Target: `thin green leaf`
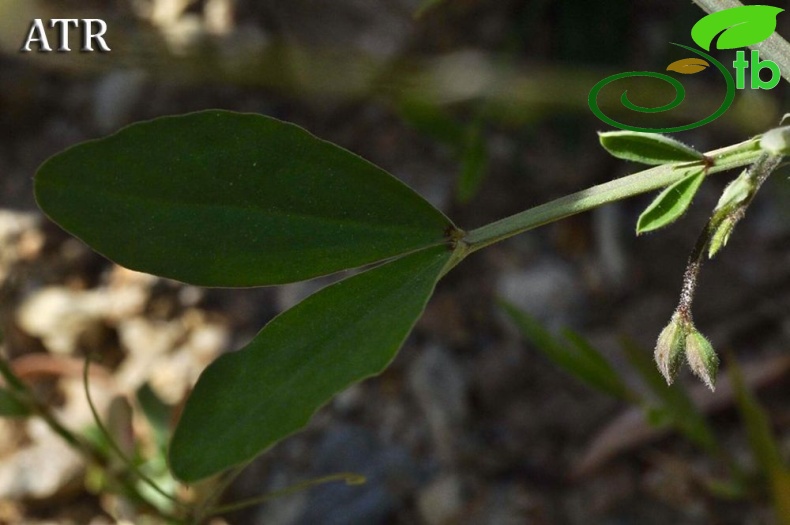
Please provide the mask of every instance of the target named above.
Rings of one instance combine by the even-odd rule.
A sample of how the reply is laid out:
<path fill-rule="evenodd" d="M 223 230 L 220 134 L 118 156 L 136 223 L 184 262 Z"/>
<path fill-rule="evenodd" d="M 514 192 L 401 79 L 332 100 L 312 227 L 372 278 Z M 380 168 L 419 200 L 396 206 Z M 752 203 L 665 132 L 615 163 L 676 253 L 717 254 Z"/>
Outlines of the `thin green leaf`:
<path fill-rule="evenodd" d="M 689 439 L 709 451 L 714 452 L 718 451 L 718 443 L 709 424 L 696 407 L 685 391 L 677 386 L 669 386 L 655 365 L 652 359 L 652 353 L 644 350 L 629 339 L 623 338 L 622 346 L 630 363 L 653 392 L 660 403 L 659 409 L 667 416 L 669 423 Z"/>
<path fill-rule="evenodd" d="M 485 176 L 488 162 L 488 152 L 483 131 L 478 123 L 474 123 L 467 131 L 461 162 L 461 172 L 458 183 L 457 195 L 458 199 L 461 203 L 466 203 L 477 194 L 481 183 Z"/>
<path fill-rule="evenodd" d="M 22 417 L 26 417 L 32 415 L 31 410 L 15 396 L 10 392 L 4 388 L 0 388 L 0 417 L 9 417 L 13 418 Z"/>
<path fill-rule="evenodd" d="M 614 131 L 610 132 L 599 132 L 599 139 L 602 146 L 614 157 L 649 165 L 662 165 L 667 163 L 700 161 L 704 160 L 704 155 L 692 148 L 670 137 L 654 133 L 649 133 L 630 131 Z"/>
<path fill-rule="evenodd" d="M 213 110 L 133 124 L 112 136 L 73 147 L 44 162 L 36 177 L 35 187 L 38 204 L 53 220 L 104 255 L 126 267 L 200 285 L 215 286 L 258 286 L 297 281 L 371 263 L 444 242 L 451 221 L 416 193 L 389 174 L 348 151 L 313 136 L 300 127 L 264 116 Z"/>
<path fill-rule="evenodd" d="M 587 366 L 591 369 L 600 382 L 601 387 L 608 393 L 620 399 L 628 401 L 632 401 L 637 398 L 636 394 L 628 388 L 616 371 L 597 349 L 591 345 L 588 341 L 579 334 L 569 329 L 565 329 L 562 334 L 576 350 L 579 356 L 587 362 Z"/>
<path fill-rule="evenodd" d="M 784 461 L 777 441 L 774 436 L 768 416 L 745 383 L 742 372 L 736 360 L 731 357 L 728 361 L 728 370 L 733 387 L 739 412 L 744 422 L 750 446 L 757 463 L 770 482 L 779 521 L 782 525 L 790 524 L 790 471 Z"/>
<path fill-rule="evenodd" d="M 720 34 L 716 47 L 720 49 L 732 49 L 750 46 L 762 42 L 772 35 L 776 28 L 776 16 L 785 9 L 770 6 L 760 5 L 735 7 L 709 14 L 697 22 L 692 28 L 691 35 L 695 43 L 702 48 L 709 51 L 714 39 Z"/>
<path fill-rule="evenodd" d="M 381 372 L 391 361 L 422 311 L 452 253 L 444 246 L 421 251 L 346 279 L 323 289 L 274 319 L 243 349 L 220 357 L 204 371 L 187 403 L 171 443 L 170 462 L 174 474 L 182 480 L 192 482 L 250 460 L 268 447 L 301 428 L 318 408 L 347 386 Z"/>
<path fill-rule="evenodd" d="M 636 230 L 637 234 L 641 234 L 661 228 L 677 220 L 686 212 L 705 177 L 704 171 L 700 170 L 669 186 L 661 192 L 639 217 Z"/>
<path fill-rule="evenodd" d="M 161 447 L 165 447 L 169 438 L 172 415 L 172 408 L 162 401 L 147 382 L 136 391 L 136 399 L 152 430 L 156 441 Z"/>
<path fill-rule="evenodd" d="M 524 336 L 549 359 L 564 370 L 591 387 L 609 395 L 622 399 L 629 399 L 630 395 L 627 388 L 606 360 L 590 345 L 579 336 L 571 332 L 566 335 L 572 344 L 570 345 L 556 338 L 541 326 L 535 319 L 512 304 L 502 300 L 498 300 L 500 305 L 516 324 Z"/>

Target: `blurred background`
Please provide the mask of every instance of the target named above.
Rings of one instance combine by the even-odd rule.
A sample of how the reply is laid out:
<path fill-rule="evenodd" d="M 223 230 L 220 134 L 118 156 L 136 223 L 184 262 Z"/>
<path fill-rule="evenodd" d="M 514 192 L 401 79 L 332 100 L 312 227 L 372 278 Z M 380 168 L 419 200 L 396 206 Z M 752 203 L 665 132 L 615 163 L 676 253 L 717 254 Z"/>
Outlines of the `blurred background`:
<path fill-rule="evenodd" d="M 156 436 L 139 410 L 141 390 L 169 411 L 180 403 L 201 370 L 218 355 L 244 345 L 270 318 L 328 282 L 316 281 L 274 288 L 235 290 L 200 289 L 115 267 L 42 217 L 35 205 L 31 180 L 41 162 L 68 146 L 106 135 L 134 121 L 208 108 L 255 112 L 291 121 L 370 160 L 412 186 L 467 230 L 560 196 L 637 171 L 639 166 L 610 158 L 599 146 L 596 131 L 608 129 L 588 108 L 587 95 L 594 84 L 610 74 L 635 70 L 658 71 L 689 54 L 668 42 L 691 44 L 690 29 L 705 13 L 688 1 L 358 0 L 0 0 L 0 311 L 6 357 L 71 429 L 90 429 L 93 423 L 82 393 L 82 358 L 92 352 L 102 356 L 91 372 L 91 391 L 109 425 L 168 482 Z M 790 482 L 768 468 L 764 457 L 790 459 L 790 183 L 783 169 L 770 179 L 722 254 L 703 268 L 695 308 L 696 325 L 744 378 L 741 386 L 724 372 L 716 393 L 707 392 L 686 370 L 672 391 L 651 382 L 652 347 L 676 305 L 686 258 L 730 175 L 720 174 L 705 183 L 687 216 L 665 230 L 636 239 L 635 221 L 652 197 L 642 196 L 561 221 L 477 253 L 446 277 L 401 352 L 388 371 L 342 393 L 316 415 L 308 427 L 261 456 L 231 487 L 224 500 L 235 501 L 336 472 L 361 472 L 369 481 L 363 486 L 327 484 L 217 519 L 217 523 L 290 524 L 783 524 L 776 509 L 790 500 Z M 162 523 L 104 486 L 100 475 L 37 419 L 4 419 L 0 421 L 0 524 Z M 735 143 L 776 125 L 788 108 L 790 90 L 784 82 L 772 91 L 739 90 L 734 106 L 719 120 L 676 137 L 703 151 Z M 100 18 L 107 22 L 109 53 L 20 53 L 34 18 Z M 596 347 L 628 390 L 623 400 L 598 391 L 546 355 L 568 346 Z M 677 125 L 701 119 L 721 104 L 725 84 L 714 69 L 683 79 L 688 99 L 679 109 L 644 122 Z M 666 103 L 674 94 L 664 86 L 637 81 L 602 96 L 602 108 L 617 119 L 633 118 L 612 103 L 626 86 L 635 103 Z M 503 310 L 501 299 L 525 314 L 519 327 Z M 790 14 L 779 15 L 778 33 L 790 36 Z M 729 67 L 735 54 L 723 51 L 718 58 Z"/>

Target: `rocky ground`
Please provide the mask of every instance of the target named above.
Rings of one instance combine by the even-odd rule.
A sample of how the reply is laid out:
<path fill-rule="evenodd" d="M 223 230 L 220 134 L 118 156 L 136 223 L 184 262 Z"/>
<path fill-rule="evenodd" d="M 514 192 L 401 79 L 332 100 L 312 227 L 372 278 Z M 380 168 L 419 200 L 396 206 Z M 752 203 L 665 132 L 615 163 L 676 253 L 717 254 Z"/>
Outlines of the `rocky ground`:
<path fill-rule="evenodd" d="M 93 425 L 82 387 L 83 357 L 93 355 L 90 388 L 102 416 L 112 420 L 127 400 L 136 411 L 124 435 L 150 449 L 155 438 L 134 404 L 135 393 L 146 384 L 167 404 L 177 405 L 202 369 L 219 354 L 242 346 L 266 321 L 325 283 L 313 282 L 263 289 L 203 290 L 116 267 L 47 221 L 34 205 L 31 176 L 49 155 L 137 120 L 212 107 L 258 112 L 290 120 L 371 160 L 403 179 L 467 229 L 637 169 L 607 156 L 598 146 L 595 131 L 603 127 L 586 108 L 586 92 L 596 79 L 630 68 L 647 68 L 700 16 L 691 5 L 639 0 L 620 13 L 617 1 L 571 11 L 553 2 L 449 2 L 413 19 L 418 2 L 344 0 L 331 3 L 167 0 L 74 3 L 18 1 L 0 7 L 0 44 L 0 307 L 5 353 L 15 369 L 71 429 Z M 686 257 L 728 177 L 718 177 L 705 185 L 684 221 L 658 234 L 635 238 L 632 229 L 649 196 L 619 203 L 534 231 L 476 254 L 444 279 L 411 337 L 387 372 L 341 393 L 299 433 L 263 455 L 233 485 L 225 499 L 236 500 L 339 471 L 365 474 L 366 485 L 327 484 L 222 518 L 228 523 L 293 524 L 760 524 L 773 522 L 768 502 L 758 496 L 728 501 L 706 489 L 704 481 L 724 474 L 722 465 L 680 436 L 652 427 L 626 405 L 594 392 L 559 369 L 520 336 L 495 301 L 506 298 L 554 330 L 572 327 L 600 349 L 636 390 L 647 389 L 627 363 L 618 340 L 626 335 L 648 353 L 675 306 Z M 696 308 L 696 322 L 718 348 L 735 354 L 766 407 L 784 457 L 790 457 L 789 364 L 790 320 L 790 183 L 785 170 L 770 180 L 722 255 L 704 268 Z M 133 508 L 97 489 L 93 470 L 39 420 L 0 420 L 0 523 L 57 524 L 147 523 Z M 19 54 L 11 34 L 22 34 L 31 18 L 68 16 L 79 11 L 109 20 L 114 51 L 103 56 Z M 702 150 L 740 141 L 777 121 L 786 105 L 788 89 L 744 94 L 725 119 L 682 137 Z M 435 113 L 415 117 L 413 101 L 428 101 L 462 131 L 478 125 L 488 151 L 487 173 L 474 197 L 464 204 L 455 198 L 460 156 Z M 687 374 L 681 380 L 709 416 L 725 448 L 748 468 L 753 462 L 730 390 L 723 385 L 712 395 Z M 589 40 L 605 29 L 609 38 Z"/>

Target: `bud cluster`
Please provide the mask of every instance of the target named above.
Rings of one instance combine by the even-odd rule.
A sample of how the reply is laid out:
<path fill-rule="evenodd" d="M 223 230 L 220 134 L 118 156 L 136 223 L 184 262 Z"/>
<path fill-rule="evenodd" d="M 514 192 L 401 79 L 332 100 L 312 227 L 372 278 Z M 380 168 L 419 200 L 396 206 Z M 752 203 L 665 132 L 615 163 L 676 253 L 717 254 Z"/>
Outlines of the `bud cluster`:
<path fill-rule="evenodd" d="M 670 322 L 660 333 L 655 350 L 655 357 L 658 367 L 668 384 L 672 384 L 677 376 L 684 357 L 694 374 L 700 378 L 713 391 L 718 368 L 719 360 L 711 344 L 695 327 L 691 320 L 680 312 L 676 310 Z"/>

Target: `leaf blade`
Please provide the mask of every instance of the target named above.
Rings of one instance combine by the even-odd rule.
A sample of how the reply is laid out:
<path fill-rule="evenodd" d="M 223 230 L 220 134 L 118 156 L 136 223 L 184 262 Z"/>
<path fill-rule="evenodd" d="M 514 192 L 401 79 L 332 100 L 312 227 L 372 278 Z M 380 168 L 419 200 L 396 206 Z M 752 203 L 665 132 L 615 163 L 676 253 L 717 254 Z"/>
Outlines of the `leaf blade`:
<path fill-rule="evenodd" d="M 352 153 L 312 135 L 298 126 L 260 115 L 211 110 L 134 124 L 111 136 L 72 147 L 45 162 L 36 175 L 35 190 L 39 206 L 60 225 L 109 258 L 129 268 L 204 286 L 258 286 L 298 281 L 370 263 L 445 242 L 445 232 L 452 224 L 443 214 L 394 177 Z"/>
<path fill-rule="evenodd" d="M 612 155 L 617 158 L 641 163 L 649 165 L 661 165 L 674 162 L 691 162 L 704 160 L 704 155 L 692 148 L 670 137 L 654 133 L 650 133 L 630 131 L 613 131 L 611 132 L 599 132 L 600 144 Z"/>
<path fill-rule="evenodd" d="M 499 304 L 508 315 L 516 324 L 524 337 L 528 340 L 551 361 L 566 372 L 575 377 L 592 388 L 611 396 L 621 399 L 630 399 L 633 395 L 608 362 L 599 352 L 580 336 L 571 331 L 566 331 L 565 336 L 569 344 L 562 341 L 543 328 L 537 320 L 507 301 L 499 300 Z"/>
<path fill-rule="evenodd" d="M 242 350 L 222 356 L 204 371 L 187 403 L 171 443 L 170 461 L 174 474 L 186 481 L 194 481 L 248 460 L 280 439 L 302 427 L 317 409 L 343 388 L 383 370 L 392 359 L 421 313 L 451 255 L 445 246 L 421 251 L 349 278 L 323 289 L 274 319 Z"/>
<path fill-rule="evenodd" d="M 663 190 L 638 218 L 636 231 L 638 235 L 664 227 L 680 218 L 687 210 L 705 177 L 704 171 L 700 170 L 676 182 Z"/>

